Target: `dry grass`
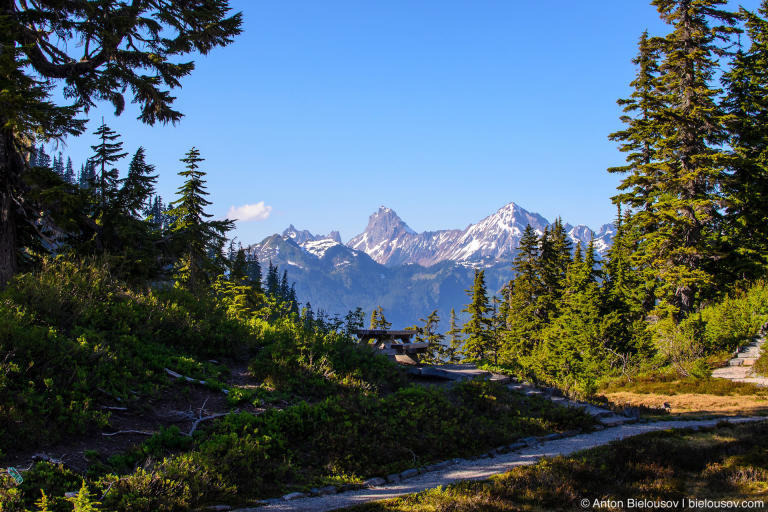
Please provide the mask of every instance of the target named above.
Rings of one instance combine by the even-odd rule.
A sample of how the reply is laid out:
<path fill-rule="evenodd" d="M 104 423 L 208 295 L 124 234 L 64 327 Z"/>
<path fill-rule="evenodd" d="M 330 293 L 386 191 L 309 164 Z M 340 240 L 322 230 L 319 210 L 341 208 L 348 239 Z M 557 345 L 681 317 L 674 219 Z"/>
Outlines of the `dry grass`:
<path fill-rule="evenodd" d="M 678 394 L 663 394 L 641 393 L 624 391 L 604 394 L 607 400 L 615 405 L 642 406 L 652 408 L 662 408 L 666 402 L 671 406 L 670 413 L 683 416 L 698 415 L 708 415 L 712 414 L 732 416 L 737 415 L 768 415 L 768 398 L 764 396 L 734 395 L 727 396 L 708 394 L 694 394 L 690 393 Z"/>
<path fill-rule="evenodd" d="M 714 378 L 697 379 L 692 377 L 682 378 L 674 374 L 657 374 L 634 377 L 631 381 L 627 378 L 615 379 L 603 385 L 599 390 L 602 394 L 621 392 L 630 392 L 642 394 L 674 395 L 681 394 L 700 394 L 724 396 L 732 396 L 736 395 L 753 396 L 768 398 L 768 388 L 749 383 L 736 382 L 724 379 Z"/>

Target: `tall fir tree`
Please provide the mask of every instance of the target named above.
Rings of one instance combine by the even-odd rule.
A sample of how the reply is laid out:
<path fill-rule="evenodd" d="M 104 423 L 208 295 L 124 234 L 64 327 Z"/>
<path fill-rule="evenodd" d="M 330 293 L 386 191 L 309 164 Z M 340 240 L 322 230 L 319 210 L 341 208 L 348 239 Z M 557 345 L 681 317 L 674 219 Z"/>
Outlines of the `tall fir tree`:
<path fill-rule="evenodd" d="M 418 320 L 424 324 L 417 327 L 417 334 L 415 338 L 416 342 L 426 342 L 428 345 L 425 353 L 422 357 L 422 362 L 433 363 L 440 363 L 445 361 L 446 357 L 446 347 L 443 345 L 444 335 L 438 331 L 440 320 L 439 315 L 437 310 L 433 310 L 426 318 L 421 318 Z"/>
<path fill-rule="evenodd" d="M 506 304 L 504 309 L 507 313 L 504 354 L 505 361 L 510 362 L 514 361 L 521 356 L 529 355 L 535 346 L 539 331 L 544 321 L 544 313 L 540 306 L 540 299 L 544 287 L 540 270 L 541 249 L 539 236 L 529 224 L 524 231 L 518 246 L 518 251 L 513 261 L 513 268 L 514 278 L 506 288 Z M 540 241 L 546 251 L 550 251 L 548 229 Z"/>
<path fill-rule="evenodd" d="M 169 213 L 173 215 L 175 219 L 170 229 L 174 245 L 179 256 L 173 272 L 177 286 L 198 293 L 211 283 L 215 277 L 223 272 L 214 255 L 221 254 L 227 232 L 233 228 L 234 224 L 232 220 L 208 220 L 213 215 L 206 213 L 205 208 L 211 204 L 205 197 L 207 195 L 204 178 L 206 174 L 198 165 L 203 161 L 198 150 L 193 147 L 181 160 L 186 168 L 178 173 L 185 181 L 178 190 L 179 199 L 170 204 L 172 208 Z"/>
<path fill-rule="evenodd" d="M 451 307 L 449 323 L 449 328 L 445 335 L 449 344 L 446 348 L 446 361 L 449 363 L 457 363 L 462 360 L 463 346 L 463 341 L 461 335 L 461 329 L 457 324 L 456 314 L 454 308 Z"/>
<path fill-rule="evenodd" d="M 489 315 L 490 311 L 484 275 L 484 270 L 475 269 L 473 287 L 466 291 L 471 300 L 462 311 L 469 314 L 469 318 L 463 326 L 462 331 L 465 335 L 464 346 L 464 352 L 470 359 L 480 360 L 491 354 L 490 321 Z"/>
<path fill-rule="evenodd" d="M 46 152 L 44 146 L 40 144 L 36 152 L 36 165 L 40 167 L 51 167 L 51 157 Z"/>
<path fill-rule="evenodd" d="M 96 173 L 95 191 L 97 198 L 97 211 L 103 212 L 114 201 L 117 196 L 119 177 L 119 170 L 113 166 L 129 153 L 123 151 L 123 145 L 118 134 L 109 128 L 103 121 L 94 134 L 99 140 L 98 144 L 91 146 L 95 154 L 90 159 Z"/>
<path fill-rule="evenodd" d="M 93 162 L 88 159 L 81 167 L 78 179 L 78 184 L 81 188 L 85 189 L 89 189 L 95 187 L 96 181 L 96 177 L 95 168 Z"/>
<path fill-rule="evenodd" d="M 580 248 L 570 263 L 564 280 L 565 285 L 557 313 L 550 324 L 543 331 L 543 341 L 538 350 L 536 365 L 539 375 L 545 376 L 547 380 L 579 395 L 592 395 L 596 389 L 596 381 L 606 368 L 605 338 L 601 320 L 601 296 L 597 280 L 598 274 L 594 252 L 594 244 L 591 241 L 582 257 Z"/>
<path fill-rule="evenodd" d="M 745 51 L 740 51 L 735 55 L 730 69 L 722 77 L 727 93 L 723 103 L 726 112 L 730 115 L 727 124 L 730 133 L 729 144 L 732 150 L 732 160 L 724 181 L 726 220 L 724 243 L 721 251 L 724 257 L 719 276 L 726 276 L 729 281 L 754 278 L 763 275 L 768 267 L 768 1 L 764 0 L 756 12 L 742 11 L 751 46 Z"/>
<path fill-rule="evenodd" d="M 60 177 L 64 178 L 65 170 L 63 158 L 63 155 L 60 151 L 58 154 L 54 155 L 53 159 L 53 163 L 51 168 L 53 172 L 54 172 Z"/>
<path fill-rule="evenodd" d="M 67 161 L 64 174 L 64 178 L 65 182 L 75 185 L 75 175 L 72 161 L 70 157 L 67 157 Z"/>
<path fill-rule="evenodd" d="M 279 286 L 279 290 L 278 294 L 280 301 L 286 302 L 289 299 L 290 287 L 288 283 L 288 277 L 287 270 L 284 270 Z"/>
<path fill-rule="evenodd" d="M 548 321 L 550 317 L 555 312 L 563 291 L 565 275 L 571 260 L 572 243 L 564 227 L 561 219 L 557 218 L 549 230 L 546 230 L 542 238 L 538 262 L 538 268 L 541 284 L 541 290 L 538 300 L 538 313 L 544 322 Z"/>
<path fill-rule="evenodd" d="M 391 328 L 391 323 L 386 320 L 383 309 L 380 305 L 372 311 L 370 319 L 369 328 L 372 329 L 381 329 L 386 330 Z"/>
<path fill-rule="evenodd" d="M 250 285 L 256 292 L 263 293 L 261 266 L 258 257 L 255 253 L 248 252 L 246 255 L 246 274 Z"/>
<path fill-rule="evenodd" d="M 659 55 L 659 77 L 654 83 L 656 93 L 647 113 L 651 135 L 634 131 L 633 117 L 624 118 L 630 133 L 614 137 L 627 142 L 647 140 L 654 146 L 649 160 L 637 159 L 636 143 L 619 148 L 628 153 L 628 165 L 619 170 L 630 174 L 619 187 L 628 192 L 615 198 L 635 207 L 638 221 L 644 228 L 639 250 L 644 268 L 655 269 L 659 284 L 657 290 L 662 301 L 659 313 L 686 316 L 696 305 L 698 300 L 712 291 L 714 266 L 718 258 L 718 238 L 721 222 L 720 207 L 723 172 L 729 160 L 723 145 L 727 140 L 726 115 L 718 104 L 719 91 L 711 83 L 718 68 L 718 59 L 726 55 L 724 48 L 734 31 L 735 15 L 720 8 L 726 0 L 653 0 L 661 18 L 673 28 L 666 37 L 647 40 L 646 55 Z M 642 84 L 635 86 L 636 95 L 642 95 Z"/>
<path fill-rule="evenodd" d="M 279 298 L 280 287 L 280 283 L 278 271 L 278 267 L 272 263 L 271 259 L 269 262 L 268 270 L 266 278 L 266 292 L 271 298 L 275 299 Z"/>
<path fill-rule="evenodd" d="M 147 163 L 145 160 L 145 152 L 143 147 L 139 147 L 132 157 L 126 178 L 121 181 L 121 187 L 118 194 L 118 201 L 121 208 L 128 214 L 138 219 L 142 211 L 146 208 L 154 193 L 158 175 L 154 174 L 155 166 Z"/>
<path fill-rule="evenodd" d="M 248 277 L 247 272 L 247 263 L 244 249 L 240 247 L 231 259 L 230 279 L 236 282 L 242 282 L 246 281 Z"/>

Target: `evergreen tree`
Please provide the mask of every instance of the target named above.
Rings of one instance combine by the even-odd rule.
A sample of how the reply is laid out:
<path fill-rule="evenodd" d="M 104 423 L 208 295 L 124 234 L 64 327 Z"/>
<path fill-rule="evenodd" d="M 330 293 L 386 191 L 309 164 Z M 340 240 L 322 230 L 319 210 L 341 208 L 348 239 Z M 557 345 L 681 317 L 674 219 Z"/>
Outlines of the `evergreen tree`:
<path fill-rule="evenodd" d="M 278 294 L 280 301 L 286 302 L 289 298 L 290 288 L 288 282 L 287 270 L 284 270 L 282 277 L 280 281 Z"/>
<path fill-rule="evenodd" d="M 446 361 L 449 363 L 457 363 L 461 361 L 461 355 L 463 351 L 463 343 L 461 337 L 461 330 L 457 325 L 456 320 L 456 316 L 454 308 L 451 308 L 449 325 L 449 329 L 446 334 L 448 341 L 448 346 L 446 349 Z"/>
<path fill-rule="evenodd" d="M 55 172 L 59 176 L 63 178 L 65 173 L 64 163 L 63 156 L 61 152 L 56 155 L 54 155 L 53 164 L 51 168 L 53 172 Z"/>
<path fill-rule="evenodd" d="M 726 115 L 718 105 L 719 91 L 710 85 L 718 65 L 717 60 L 725 55 L 723 45 L 734 31 L 735 15 L 718 8 L 726 0 L 653 0 L 662 18 L 672 26 L 672 32 L 663 38 L 646 39 L 646 55 L 658 54 L 660 58 L 658 80 L 653 83 L 656 93 L 648 113 L 650 135 L 633 131 L 632 118 L 625 118 L 631 132 L 616 138 L 634 143 L 620 149 L 629 153 L 627 166 L 621 170 L 631 174 L 620 185 L 629 195 L 617 196 L 617 201 L 624 201 L 637 208 L 636 215 L 644 231 L 640 246 L 643 267 L 656 269 L 659 282 L 658 292 L 664 303 L 661 309 L 671 313 L 685 315 L 693 309 L 699 297 L 711 291 L 721 221 L 719 207 L 723 173 L 728 158 L 722 146 L 727 141 Z M 635 158 L 637 141 L 647 140 L 653 147 L 649 161 Z M 639 85 L 635 85 L 636 95 L 643 95 Z"/>
<path fill-rule="evenodd" d="M 123 150 L 119 135 L 108 127 L 103 121 L 94 134 L 99 138 L 99 144 L 90 147 L 94 150 L 94 155 L 89 159 L 96 171 L 96 193 L 98 201 L 98 211 L 103 212 L 114 200 L 117 196 L 119 176 L 119 171 L 114 167 L 115 163 L 127 155 Z"/>
<path fill-rule="evenodd" d="M 550 317 L 555 312 L 563 291 L 565 275 L 571 261 L 572 243 L 562 223 L 562 219 L 558 218 L 549 230 L 545 230 L 541 243 L 541 248 L 538 263 L 538 271 L 540 276 L 541 288 L 537 306 L 537 313 L 546 324 Z"/>
<path fill-rule="evenodd" d="M 151 199 L 155 189 L 155 185 L 158 176 L 154 173 L 155 167 L 145 162 L 145 152 L 143 147 L 139 147 L 133 156 L 129 165 L 127 177 L 121 181 L 122 185 L 119 192 L 119 203 L 124 212 L 135 218 L 139 218 L 140 214 Z"/>
<path fill-rule="evenodd" d="M 275 299 L 279 297 L 280 288 L 280 284 L 278 271 L 278 267 L 272 264 L 272 262 L 270 259 L 266 281 L 266 293 L 271 297 Z"/>
<path fill-rule="evenodd" d="M 302 310 L 301 315 L 302 322 L 306 330 L 310 330 L 313 328 L 315 320 L 313 311 L 310 302 L 308 301 L 305 306 Z"/>
<path fill-rule="evenodd" d="M 228 0 L 100 1 L 68 0 L 64 2 L 38 1 L 4 2 L 2 9 L 2 28 L 0 32 L 0 79 L 3 93 L 0 108 L 0 287 L 17 272 L 19 260 L 26 258 L 26 242 L 42 238 L 37 228 L 49 194 L 38 194 L 28 184 L 29 166 L 25 160 L 30 140 L 50 140 L 83 133 L 87 121 L 79 116 L 94 106 L 97 99 L 112 102 L 118 115 L 124 110 L 126 91 L 132 91 L 141 121 L 149 124 L 180 121 L 182 114 L 173 108 L 172 89 L 180 86 L 180 80 L 194 69 L 194 62 L 184 62 L 184 56 L 194 52 L 205 55 L 215 47 L 227 46 L 240 31 L 241 15 L 230 16 Z M 56 105 L 61 97 L 66 106 Z"/>
<path fill-rule="evenodd" d="M 613 198 L 618 205 L 626 204 L 634 208 L 647 207 L 652 189 L 651 184 L 658 180 L 660 176 L 654 163 L 659 140 L 662 136 L 658 129 L 659 116 L 665 105 L 665 97 L 659 77 L 659 68 L 660 42 L 650 39 L 646 30 L 640 38 L 638 55 L 632 62 L 638 67 L 635 79 L 629 85 L 634 89 L 628 99 L 620 99 L 617 103 L 622 106 L 625 113 L 620 119 L 627 127 L 610 135 L 609 139 L 620 142 L 620 150 L 627 153 L 625 165 L 607 169 L 613 173 L 630 173 L 619 186 L 621 193 Z"/>
<path fill-rule="evenodd" d="M 244 281 L 248 278 L 247 271 L 247 263 L 245 253 L 241 246 L 236 252 L 231 262 L 230 279 L 236 282 L 240 282 Z"/>
<path fill-rule="evenodd" d="M 600 316 L 601 311 L 600 292 L 597 280 L 593 243 L 590 243 L 583 257 L 579 254 L 569 265 L 565 279 L 565 289 L 555 317 L 543 332 L 543 342 L 538 351 L 536 365 L 539 374 L 545 376 L 547 380 L 583 395 L 590 395 L 596 390 L 595 381 L 606 369 L 605 339 Z"/>
<path fill-rule="evenodd" d="M 36 155 L 37 156 L 36 161 L 37 166 L 42 167 L 51 167 L 51 157 L 45 151 L 44 147 L 41 143 L 37 150 Z"/>
<path fill-rule="evenodd" d="M 602 292 L 602 301 L 603 305 L 602 316 L 606 337 L 609 342 L 607 349 L 615 356 L 622 358 L 625 364 L 630 356 L 648 351 L 648 333 L 644 319 L 645 315 L 654 308 L 654 299 L 653 280 L 647 279 L 635 269 L 635 253 L 639 237 L 638 227 L 630 213 L 623 214 L 619 206 L 616 222 L 616 233 L 611 246 L 608 250 L 604 264 L 604 278 Z"/>
<path fill-rule="evenodd" d="M 438 330 L 440 319 L 437 310 L 434 310 L 425 318 L 418 319 L 424 325 L 417 328 L 416 342 L 427 342 L 428 346 L 426 352 L 422 357 L 422 361 L 426 362 L 435 363 L 443 362 L 447 354 L 443 344 L 444 336 Z"/>
<path fill-rule="evenodd" d="M 348 311 L 344 318 L 345 332 L 348 336 L 352 335 L 353 331 L 363 328 L 365 321 L 365 316 L 362 308 L 358 307 L 353 311 Z"/>
<path fill-rule="evenodd" d="M 206 173 L 199 169 L 199 163 L 203 161 L 198 150 L 193 147 L 181 161 L 186 165 L 185 170 L 179 172 L 185 181 L 178 191 L 179 198 L 171 204 L 172 209 L 170 212 L 175 218 L 170 230 L 177 252 L 180 256 L 175 267 L 175 277 L 177 286 L 198 292 L 211 283 L 214 277 L 222 273 L 223 269 L 210 254 L 221 254 L 226 232 L 233 228 L 233 220 L 208 220 L 212 215 L 205 212 L 205 207 L 211 204 L 205 197 L 207 195 L 204 178 Z"/>
<path fill-rule="evenodd" d="M 492 355 L 494 364 L 498 364 L 501 350 L 506 332 L 505 325 L 508 312 L 508 307 L 505 301 L 500 301 L 498 297 L 493 296 L 491 300 L 491 308 L 489 321 L 488 338 L 488 352 Z"/>
<path fill-rule="evenodd" d="M 373 309 L 370 319 L 370 329 L 381 329 L 386 330 L 391 328 L 391 324 L 386 319 L 384 315 L 383 308 L 379 305 L 374 311 Z"/>
<path fill-rule="evenodd" d="M 299 313 L 298 306 L 298 301 L 295 287 L 295 283 L 292 283 L 287 296 L 287 300 L 289 304 L 289 313 L 293 313 L 297 314 Z"/>
<path fill-rule="evenodd" d="M 263 292 L 262 281 L 262 273 L 260 264 L 257 255 L 254 253 L 246 253 L 246 273 L 250 284 L 255 291 L 261 293 Z"/>
<path fill-rule="evenodd" d="M 165 230 L 169 226 L 165 214 L 166 209 L 161 196 L 157 195 L 148 203 L 148 207 L 144 210 L 144 214 L 147 220 L 156 230 L 161 231 Z"/>
<path fill-rule="evenodd" d="M 732 149 L 732 161 L 724 182 L 726 213 L 726 235 L 721 252 L 724 257 L 718 277 L 730 280 L 754 278 L 763 275 L 768 264 L 768 2 L 764 0 L 757 12 L 742 11 L 751 44 L 747 51 L 739 51 L 733 61 L 731 69 L 723 75 L 723 82 L 728 91 L 723 105 L 729 116 L 727 123 L 730 133 L 729 144 Z"/>
<path fill-rule="evenodd" d="M 544 321 L 544 313 L 540 306 L 540 300 L 544 287 L 540 271 L 541 250 L 550 254 L 550 237 L 546 229 L 541 240 L 541 247 L 538 235 L 532 227 L 528 224 L 520 240 L 517 254 L 513 262 L 514 279 L 510 282 L 506 290 L 505 312 L 507 312 L 506 327 L 505 359 L 510 362 L 531 353 L 538 337 L 538 333 Z"/>
<path fill-rule="evenodd" d="M 490 322 L 489 316 L 490 307 L 488 301 L 484 276 L 484 271 L 476 269 L 472 289 L 465 290 L 470 298 L 470 302 L 462 311 L 468 313 L 470 317 L 461 330 L 466 335 L 464 345 L 464 352 L 470 359 L 484 359 L 491 349 L 490 345 L 491 341 L 489 332 Z"/>
<path fill-rule="evenodd" d="M 78 184 L 81 188 L 86 189 L 91 188 L 95 186 L 96 180 L 95 169 L 93 163 L 88 159 L 81 167 L 78 179 Z"/>
<path fill-rule="evenodd" d="M 67 157 L 67 161 L 64 174 L 64 179 L 67 183 L 71 184 L 75 184 L 75 176 L 72 161 L 70 157 Z"/>

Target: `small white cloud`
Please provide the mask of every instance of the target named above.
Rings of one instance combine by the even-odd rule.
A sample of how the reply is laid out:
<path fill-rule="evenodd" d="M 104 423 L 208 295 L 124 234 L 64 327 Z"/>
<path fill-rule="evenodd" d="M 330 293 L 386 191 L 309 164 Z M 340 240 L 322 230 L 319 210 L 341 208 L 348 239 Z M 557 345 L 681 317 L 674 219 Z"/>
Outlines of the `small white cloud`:
<path fill-rule="evenodd" d="M 266 220 L 269 216 L 272 210 L 272 207 L 267 205 L 262 201 L 254 204 L 246 204 L 238 207 L 232 206 L 230 208 L 227 215 L 227 219 L 241 221 L 245 222 L 250 221 L 259 221 Z"/>

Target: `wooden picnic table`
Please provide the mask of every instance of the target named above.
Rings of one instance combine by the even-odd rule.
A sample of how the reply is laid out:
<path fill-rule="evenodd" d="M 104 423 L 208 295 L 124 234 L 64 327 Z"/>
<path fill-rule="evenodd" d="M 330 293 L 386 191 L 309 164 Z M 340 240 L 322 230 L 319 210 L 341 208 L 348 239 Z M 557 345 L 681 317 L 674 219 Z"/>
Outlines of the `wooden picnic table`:
<path fill-rule="evenodd" d="M 425 353 L 429 344 L 426 342 L 410 342 L 411 337 L 418 333 L 414 330 L 395 330 L 373 329 L 359 329 L 351 332 L 359 337 L 361 342 L 365 341 L 374 340 L 373 345 L 381 351 L 382 353 L 391 357 L 399 363 L 414 365 L 419 363 L 419 354 Z"/>

